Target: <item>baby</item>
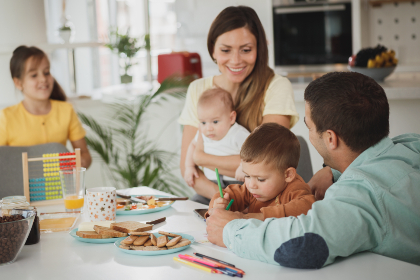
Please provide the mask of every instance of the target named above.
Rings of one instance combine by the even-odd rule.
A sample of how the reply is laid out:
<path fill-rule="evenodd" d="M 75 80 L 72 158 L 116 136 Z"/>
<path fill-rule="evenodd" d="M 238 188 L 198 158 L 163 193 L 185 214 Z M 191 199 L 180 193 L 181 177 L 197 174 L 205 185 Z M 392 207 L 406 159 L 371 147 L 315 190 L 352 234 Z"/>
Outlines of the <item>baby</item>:
<path fill-rule="evenodd" d="M 197 110 L 198 118 L 200 122 L 199 126 L 199 130 L 189 146 L 186 157 L 185 166 L 186 168 L 184 178 L 188 185 L 194 187 L 194 178 L 198 176 L 195 164 L 193 160 L 193 156 L 199 132 L 201 132 L 203 140 L 205 153 L 217 156 L 222 156 L 239 155 L 243 143 L 250 133 L 247 129 L 235 122 L 236 115 L 231 94 L 220 88 L 214 88 L 204 91 L 198 101 Z M 210 180 L 217 183 L 216 172 L 204 167 L 204 174 Z M 232 183 L 239 183 L 235 178 L 226 176 L 220 176 L 222 185 L 226 186 Z M 236 174 L 240 174 L 240 167 L 238 166 Z"/>
<path fill-rule="evenodd" d="M 256 128 L 245 141 L 242 147 L 240 154 L 243 172 L 245 173 L 245 183 L 242 185 L 237 184 L 231 185 L 224 189 L 224 198 L 221 198 L 219 193 L 215 194 L 210 203 L 209 210 L 213 208 L 226 208 L 231 199 L 235 199 L 230 209 L 231 211 L 239 211 L 243 213 L 243 218 L 255 218 L 260 220 L 264 220 L 271 217 L 277 218 L 307 214 L 315 200 L 308 185 L 304 181 L 296 172 L 300 154 L 300 144 L 296 136 L 288 129 L 275 123 L 266 123 Z"/>

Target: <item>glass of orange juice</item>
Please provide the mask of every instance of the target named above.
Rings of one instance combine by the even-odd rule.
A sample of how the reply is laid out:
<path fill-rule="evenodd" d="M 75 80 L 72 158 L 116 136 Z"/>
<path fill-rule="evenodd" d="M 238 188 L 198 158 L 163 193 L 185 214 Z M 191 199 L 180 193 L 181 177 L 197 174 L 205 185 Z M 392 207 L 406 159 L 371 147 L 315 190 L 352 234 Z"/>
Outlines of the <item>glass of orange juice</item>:
<path fill-rule="evenodd" d="M 78 168 L 73 167 L 66 170 L 59 170 L 60 175 L 61 183 L 63 194 L 65 208 L 66 212 L 75 212 L 80 211 L 82 214 L 84 205 L 85 187 L 84 180 L 86 169 L 82 167 Z"/>

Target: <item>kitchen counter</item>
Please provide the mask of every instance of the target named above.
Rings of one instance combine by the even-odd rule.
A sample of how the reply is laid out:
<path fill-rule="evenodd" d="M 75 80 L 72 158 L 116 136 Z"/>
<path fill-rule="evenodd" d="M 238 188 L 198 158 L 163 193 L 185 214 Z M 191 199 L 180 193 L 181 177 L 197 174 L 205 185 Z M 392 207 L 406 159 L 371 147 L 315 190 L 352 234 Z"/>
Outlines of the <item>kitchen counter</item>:
<path fill-rule="evenodd" d="M 416 99 L 420 99 L 420 72 L 412 72 L 398 73 L 398 72 L 392 74 L 386 78 L 384 82 L 378 83 L 383 87 L 388 98 L 388 100 L 399 100 Z M 301 82 L 293 82 L 292 78 L 292 84 L 295 96 L 295 102 L 304 102 L 304 91 L 310 82 L 305 81 Z"/>

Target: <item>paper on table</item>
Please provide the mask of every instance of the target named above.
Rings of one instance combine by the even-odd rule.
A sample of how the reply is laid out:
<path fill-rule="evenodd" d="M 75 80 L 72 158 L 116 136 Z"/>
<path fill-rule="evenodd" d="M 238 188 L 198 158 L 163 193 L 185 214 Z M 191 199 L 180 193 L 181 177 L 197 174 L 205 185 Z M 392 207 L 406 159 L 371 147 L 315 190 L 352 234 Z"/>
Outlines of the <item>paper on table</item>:
<path fill-rule="evenodd" d="M 204 231 L 193 231 L 189 232 L 184 232 L 194 237 L 195 241 L 196 242 L 207 247 L 208 247 L 221 251 L 225 253 L 229 253 L 234 255 L 234 253 L 233 253 L 226 248 L 221 247 L 211 243 L 208 239 L 207 237 L 207 233 Z"/>

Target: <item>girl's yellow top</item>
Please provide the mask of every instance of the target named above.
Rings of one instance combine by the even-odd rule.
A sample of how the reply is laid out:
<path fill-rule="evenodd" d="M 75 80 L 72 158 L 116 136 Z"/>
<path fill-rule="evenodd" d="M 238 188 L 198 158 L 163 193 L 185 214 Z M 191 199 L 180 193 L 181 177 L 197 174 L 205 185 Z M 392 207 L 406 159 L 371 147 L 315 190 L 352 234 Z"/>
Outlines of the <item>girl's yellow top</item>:
<path fill-rule="evenodd" d="M 0 112 L 0 145 L 17 146 L 28 146 L 55 142 L 63 144 L 65 147 L 67 139 L 71 141 L 76 141 L 82 139 L 86 134 L 71 104 L 63 101 L 50 100 L 51 104 L 51 111 L 45 115 L 34 115 L 28 112 L 24 107 L 22 102 L 16 105 L 8 107 Z"/>

